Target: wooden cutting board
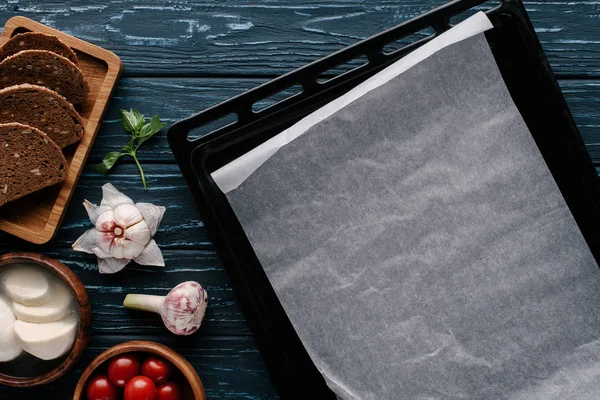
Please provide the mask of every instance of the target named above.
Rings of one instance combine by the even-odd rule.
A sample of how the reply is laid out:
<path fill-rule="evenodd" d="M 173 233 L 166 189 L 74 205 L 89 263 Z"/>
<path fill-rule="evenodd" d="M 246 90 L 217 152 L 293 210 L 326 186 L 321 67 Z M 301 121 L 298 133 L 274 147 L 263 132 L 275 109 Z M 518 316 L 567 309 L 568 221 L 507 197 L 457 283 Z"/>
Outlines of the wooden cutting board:
<path fill-rule="evenodd" d="M 61 184 L 42 190 L 0 207 L 0 230 L 36 244 L 46 243 L 54 237 L 58 230 L 99 128 L 110 98 L 122 72 L 122 63 L 118 56 L 109 51 L 26 18 L 18 16 L 10 19 L 6 24 L 0 36 L 0 45 L 4 44 L 8 39 L 17 34 L 30 31 L 52 34 L 58 37 L 73 49 L 79 60 L 79 66 L 86 78 L 90 88 L 90 93 L 86 102 L 79 106 L 79 111 L 85 123 L 84 133 L 80 142 L 63 150 L 69 164 L 67 179 Z"/>

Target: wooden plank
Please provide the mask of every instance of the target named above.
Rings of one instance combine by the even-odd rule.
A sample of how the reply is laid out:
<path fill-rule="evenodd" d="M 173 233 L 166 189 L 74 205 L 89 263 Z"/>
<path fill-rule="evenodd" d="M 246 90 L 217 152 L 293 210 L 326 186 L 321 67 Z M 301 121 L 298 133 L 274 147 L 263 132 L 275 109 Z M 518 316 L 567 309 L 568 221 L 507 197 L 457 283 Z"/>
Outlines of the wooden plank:
<path fill-rule="evenodd" d="M 103 123 L 102 128 L 89 159 L 94 163 L 98 163 L 109 151 L 119 151 L 122 145 L 126 145 L 129 135 L 123 131 L 118 110 L 134 108 L 138 110 L 148 117 L 159 114 L 162 120 L 170 125 L 178 120 L 186 117 L 224 101 L 244 91 L 264 83 L 268 79 L 214 79 L 192 78 L 126 78 L 121 81 L 111 102 Z M 138 156 L 141 160 L 148 162 L 175 162 L 167 141 L 166 128 L 145 143 L 139 151 Z M 118 162 L 132 162 L 131 158 L 127 157 Z"/>
<path fill-rule="evenodd" d="M 124 60 L 126 75 L 186 74 L 201 75 L 245 74 L 250 75 L 277 75 L 287 72 L 373 34 L 402 22 L 446 2 L 446 0 L 348 0 L 333 2 L 322 0 L 302 0 L 294 2 L 283 0 L 257 0 L 253 2 L 242 2 L 235 0 L 208 0 L 201 2 L 185 0 L 147 0 L 143 5 L 134 1 L 109 2 L 97 0 L 60 0 L 45 4 L 21 4 L 10 1 L 0 5 L 0 24 L 15 15 L 23 15 L 116 52 Z M 597 22 L 600 12 L 595 1 L 574 2 L 567 0 L 526 0 L 525 4 L 554 70 L 560 74 L 598 76 L 600 72 L 600 26 Z"/>
<path fill-rule="evenodd" d="M 62 262 L 74 271 L 86 287 L 91 302 L 93 315 L 93 335 L 115 334 L 132 336 L 131 341 L 142 331 L 148 335 L 170 335 L 156 314 L 140 312 L 130 312 L 121 305 L 126 293 L 137 293 L 159 295 L 166 295 L 171 288 L 184 281 L 191 280 L 199 282 L 209 293 L 209 304 L 205 318 L 199 331 L 193 337 L 228 336 L 247 336 L 251 334 L 230 285 L 228 276 L 216 254 L 212 251 L 184 250 L 166 250 L 162 253 L 165 259 L 166 267 L 148 267 L 132 264 L 119 273 L 112 275 L 102 275 L 98 272 L 96 259 L 93 255 L 77 252 L 70 249 L 51 249 L 43 253 Z M 21 247 L 3 248 L 3 251 L 20 251 Z"/>
<path fill-rule="evenodd" d="M 119 108 L 135 108 L 149 116 L 159 113 L 164 120 L 170 124 L 174 122 L 226 100 L 244 91 L 264 83 L 267 79 L 167 78 L 127 78 L 122 80 L 110 105 L 90 157 L 91 163 L 98 163 L 108 152 L 118 150 L 127 140 L 127 135 L 122 129 L 119 117 Z M 600 163 L 600 93 L 600 81 L 588 80 L 562 80 L 560 83 L 565 96 L 590 152 L 595 161 Z M 139 152 L 139 158 L 146 162 L 175 162 L 167 142 L 165 129 L 154 138 L 147 142 Z M 118 162 L 133 162 L 125 158 Z"/>
<path fill-rule="evenodd" d="M 86 230 L 93 227 L 82 205 L 84 198 L 99 205 L 101 198 L 101 186 L 107 182 L 111 182 L 136 202 L 149 202 L 159 205 L 164 205 L 167 209 L 159 230 L 155 237 L 157 242 L 162 249 L 204 249 L 211 248 L 210 241 L 191 194 L 182 177 L 177 166 L 173 164 L 145 164 L 146 179 L 148 184 L 148 190 L 144 191 L 135 165 L 122 163 L 115 167 L 115 172 L 107 176 L 97 173 L 91 165 L 87 165 L 75 191 L 74 196 L 58 234 L 49 244 L 40 246 L 29 246 L 23 242 L 4 233 L 0 233 L 0 250 L 11 246 L 28 249 L 35 251 L 46 251 L 53 248 L 68 247 Z"/>
<path fill-rule="evenodd" d="M 210 239 L 202 223 L 190 193 L 176 166 L 171 164 L 173 160 L 164 131 L 145 145 L 139 154 L 144 163 L 149 182 L 149 191 L 143 192 L 137 171 L 132 162 L 125 159 L 116 166 L 114 172 L 106 176 L 96 173 L 93 167 L 108 151 L 117 150 L 123 141 L 127 141 L 127 134 L 122 131 L 118 117 L 118 109 L 122 107 L 134 107 L 151 114 L 160 112 L 170 122 L 191 114 L 195 107 L 204 108 L 222 101 L 247 88 L 255 86 L 261 80 L 177 79 L 160 79 L 137 78 L 124 79 L 112 103 L 86 169 L 74 194 L 74 200 L 56 239 L 50 246 L 67 247 L 90 225 L 81 203 L 85 198 L 96 203 L 100 200 L 100 188 L 103 183 L 110 182 L 121 188 L 136 201 L 148 201 L 167 205 L 167 212 L 157 239 L 161 247 L 169 249 L 186 248 L 211 249 Z M 595 161 L 600 164 L 600 116 L 597 111 L 600 107 L 600 81 L 562 81 L 561 85 L 576 121 Z M 6 235 L 0 235 L 0 244 L 15 242 Z M 158 161 L 162 164 L 151 164 Z"/>
<path fill-rule="evenodd" d="M 559 82 L 564 95 L 570 108 L 588 150 L 592 159 L 596 165 L 600 165 L 600 81 L 583 80 L 579 81 L 568 80 Z"/>
<path fill-rule="evenodd" d="M 79 59 L 79 66 L 87 81 L 90 90 L 86 100 L 81 104 L 79 110 L 85 125 L 84 133 L 78 144 L 65 152 L 69 164 L 68 173 L 59 190 L 44 191 L 43 198 L 32 196 L 4 206 L 0 211 L 0 229 L 34 243 L 41 244 L 47 242 L 56 234 L 92 146 L 108 103 L 122 71 L 121 61 L 114 53 L 26 18 L 17 16 L 10 19 L 3 29 L 0 43 L 4 43 L 16 34 L 26 32 L 38 32 L 55 35 L 75 51 Z M 31 81 L 26 83 L 36 83 Z"/>
<path fill-rule="evenodd" d="M 192 336 L 187 338 L 170 335 L 153 336 L 145 334 L 142 330 L 136 339 L 157 341 L 174 349 L 184 356 L 196 369 L 204 385 L 208 399 L 242 399 L 253 400 L 278 398 L 276 393 L 252 338 L 226 337 L 201 338 Z M 110 347 L 133 339 L 128 336 L 107 335 L 99 336 L 92 336 L 91 342 L 74 369 L 56 382 L 36 388 L 16 388 L 0 387 L 0 398 L 8 400 L 23 398 L 25 399 L 64 400 L 72 397 L 74 388 L 83 370 L 98 354 Z"/>

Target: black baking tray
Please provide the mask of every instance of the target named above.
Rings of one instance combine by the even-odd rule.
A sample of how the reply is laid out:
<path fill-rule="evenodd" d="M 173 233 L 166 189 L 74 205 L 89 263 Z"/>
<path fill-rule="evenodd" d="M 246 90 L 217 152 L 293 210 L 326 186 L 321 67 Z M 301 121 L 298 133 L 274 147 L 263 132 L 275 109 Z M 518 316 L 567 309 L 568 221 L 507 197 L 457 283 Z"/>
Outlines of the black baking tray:
<path fill-rule="evenodd" d="M 169 129 L 168 139 L 179 166 L 191 190 L 221 258 L 268 369 L 282 399 L 335 399 L 303 347 L 225 196 L 209 175 L 220 167 L 269 139 L 428 41 L 451 27 L 451 19 L 484 8 L 495 27 L 485 34 L 509 90 L 595 258 L 600 263 L 600 237 L 599 220 L 600 188 L 596 172 L 522 3 L 518 0 L 491 1 L 481 0 L 462 0 L 452 2 L 280 77 L 220 104 L 176 123 Z M 368 63 L 321 83 L 318 76 L 334 67 L 366 54 Z M 302 86 L 302 92 L 258 112 L 253 111 L 253 105 L 296 85 Z M 410 44 L 390 54 L 383 52 L 385 45 L 419 32 L 432 27 L 434 34 Z M 238 120 L 199 138 L 192 139 L 193 131 L 232 114 Z"/>

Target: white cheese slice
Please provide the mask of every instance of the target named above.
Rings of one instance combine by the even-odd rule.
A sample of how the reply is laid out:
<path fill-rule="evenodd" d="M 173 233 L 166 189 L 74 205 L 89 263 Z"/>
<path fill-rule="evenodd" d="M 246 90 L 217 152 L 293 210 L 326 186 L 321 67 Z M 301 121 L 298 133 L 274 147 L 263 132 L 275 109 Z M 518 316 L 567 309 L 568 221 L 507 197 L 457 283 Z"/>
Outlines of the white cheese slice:
<path fill-rule="evenodd" d="M 48 279 L 41 267 L 27 264 L 20 264 L 11 267 L 5 272 L 2 281 L 5 293 L 13 300 L 29 306 L 35 306 L 42 305 L 48 302 L 52 296 L 52 288 Z"/>
<path fill-rule="evenodd" d="M 32 323 L 45 323 L 58 321 L 64 317 L 68 312 L 73 298 L 71 290 L 64 284 L 61 282 L 55 286 L 53 297 L 45 304 L 40 306 L 28 306 L 17 302 L 13 302 L 12 308 L 15 315 L 19 320 Z"/>
<path fill-rule="evenodd" d="M 22 350 L 17 340 L 14 330 L 14 326 L 16 319 L 11 309 L 9 302 L 3 298 L 0 298 L 0 362 L 5 362 L 10 361 L 16 358 L 21 354 Z"/>
<path fill-rule="evenodd" d="M 50 360 L 58 358 L 69 352 L 73 345 L 75 340 L 78 326 L 78 318 L 73 315 L 69 315 L 59 321 L 39 324 L 17 320 L 14 325 L 14 330 L 22 349 L 30 354 L 43 360 Z"/>

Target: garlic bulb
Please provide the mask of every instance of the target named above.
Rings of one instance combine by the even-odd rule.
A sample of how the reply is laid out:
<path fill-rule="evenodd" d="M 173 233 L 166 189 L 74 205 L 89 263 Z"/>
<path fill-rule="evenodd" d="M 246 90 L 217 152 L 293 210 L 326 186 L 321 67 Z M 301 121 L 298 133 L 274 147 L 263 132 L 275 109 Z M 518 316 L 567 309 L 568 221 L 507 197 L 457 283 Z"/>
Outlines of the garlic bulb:
<path fill-rule="evenodd" d="M 199 329 L 207 307 L 208 301 L 208 295 L 206 291 L 199 283 L 192 281 L 188 281 L 179 284 L 174 288 L 165 296 L 148 295 L 138 294 L 128 294 L 125 298 L 123 305 L 129 309 L 153 312 L 160 314 L 164 324 L 171 332 L 177 335 L 191 335 Z"/>
<path fill-rule="evenodd" d="M 158 206 L 148 203 L 134 203 L 131 199 L 120 192 L 111 184 L 106 184 L 102 187 L 103 198 L 99 207 L 85 200 L 83 204 L 91 221 L 96 227 L 85 232 L 72 246 L 74 250 L 94 254 L 98 257 L 99 272 L 104 273 L 114 273 L 120 271 L 132 260 L 141 265 L 164 266 L 164 261 L 160 250 L 153 237 L 157 230 L 166 209 L 162 206 Z"/>

